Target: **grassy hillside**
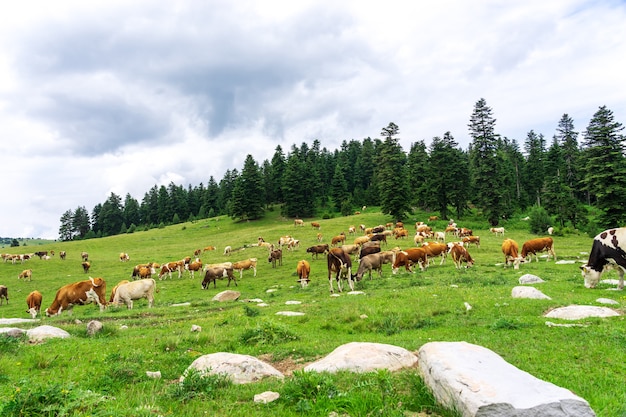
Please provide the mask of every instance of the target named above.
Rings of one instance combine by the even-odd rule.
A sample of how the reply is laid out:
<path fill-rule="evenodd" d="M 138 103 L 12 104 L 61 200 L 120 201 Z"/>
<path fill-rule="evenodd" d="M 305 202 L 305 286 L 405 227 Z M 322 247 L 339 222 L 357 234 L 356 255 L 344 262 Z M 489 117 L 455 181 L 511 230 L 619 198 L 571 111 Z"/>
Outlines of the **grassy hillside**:
<path fill-rule="evenodd" d="M 425 272 L 392 274 L 387 264 L 382 277 L 356 284 L 365 294 L 330 297 L 325 258 L 312 261 L 311 285 L 302 290 L 295 280 L 296 261 L 311 258 L 305 248 L 316 243 L 317 230 L 311 229 L 309 221 L 320 221 L 325 243 L 351 225 L 375 226 L 390 220 L 372 209 L 362 215 L 329 219 L 305 219 L 305 227 L 294 227 L 293 221 L 271 213 L 261 221 L 238 223 L 223 217 L 108 238 L 37 245 L 35 250 L 67 250 L 67 259 L 32 260 L 22 264 L 0 264 L 0 283 L 9 287 L 10 303 L 0 306 L 0 317 L 27 317 L 25 298 L 35 288 L 44 295 L 43 308 L 49 306 L 58 288 L 67 283 L 98 276 L 106 279 L 108 292 L 118 281 L 129 278 L 134 264 L 155 261 L 161 263 L 192 255 L 194 250 L 214 244 L 218 250 L 200 255 L 204 264 L 255 257 L 259 258 L 258 276 L 247 270 L 235 289 L 241 292 L 240 300 L 261 298 L 269 307 L 243 302 L 215 303 L 210 298 L 227 288 L 225 281 L 218 281 L 216 289 L 200 290 L 201 277 L 158 281 L 155 307 L 148 310 L 146 300 L 137 301 L 133 310 L 111 307 L 101 314 L 95 306 L 75 306 L 73 313 L 42 319 L 41 323 L 20 325 L 24 328 L 45 324 L 62 327 L 74 337 L 33 345 L 2 338 L 0 349 L 0 415 L 29 415 L 27 409 L 62 408 L 70 415 L 162 415 L 183 416 L 214 415 L 328 415 L 331 410 L 352 415 L 395 415 L 433 409 L 432 403 L 413 369 L 396 374 L 305 376 L 297 370 L 350 341 L 390 343 L 414 351 L 428 341 L 466 341 L 490 348 L 514 365 L 538 377 L 569 389 L 587 400 L 600 417 L 626 414 L 626 391 L 623 387 L 625 336 L 623 318 L 584 320 L 585 327 L 548 327 L 542 315 L 552 308 L 574 304 L 597 305 L 596 298 L 607 297 L 619 301 L 622 312 L 625 298 L 622 292 L 607 291 L 606 285 L 594 290 L 584 289 L 578 266 L 541 262 L 522 265 L 520 271 L 502 268 L 501 237 L 490 236 L 487 223 L 479 219 L 458 222 L 481 237 L 481 248 L 469 248 L 476 261 L 475 268 L 456 270 L 451 260 L 432 266 Z M 196 381 L 183 388 L 174 382 L 197 356 L 222 351 L 258 356 L 292 376 L 284 383 L 269 380 L 250 386 L 233 386 L 218 380 Z M 284 254 L 283 266 L 273 269 L 263 248 L 250 247 L 260 236 L 273 243 L 286 233 L 301 241 L 300 248 Z M 584 260 L 592 239 L 583 235 L 554 236 L 558 259 Z M 512 300 L 511 290 L 525 272 L 537 275 L 547 281 L 538 287 L 553 300 Z M 529 235 L 524 221 L 506 223 L 507 235 L 520 243 L 535 236 Z M 270 389 L 282 394 L 280 401 L 265 406 L 252 403 L 253 395 Z M 85 324 L 95 318 L 106 325 L 101 335 L 91 338 L 86 335 Z M 80 252 L 87 251 L 93 266 L 87 276 L 81 268 Z M 17 281 L 18 273 L 27 268 L 34 270 L 32 282 Z M 283 317 L 274 314 L 285 309 L 307 313 L 299 317 Z M 411 239 L 389 242 L 389 246 L 414 247 Z M 164 377 L 159 380 L 148 379 L 144 372 L 160 370 Z M 29 246 L 3 249 L 10 254 L 31 251 Z M 238 250 L 228 257 L 221 254 L 227 244 Z M 119 262 L 119 252 L 130 253 L 130 263 Z M 202 326 L 202 333 L 190 333 L 192 324 Z M 444 230 L 445 221 L 432 223 L 436 230 Z M 302 301 L 301 305 L 284 305 L 289 300 Z M 187 301 L 191 306 L 172 307 Z M 426 214 L 410 220 L 426 220 Z M 464 302 L 474 307 L 467 312 Z"/>

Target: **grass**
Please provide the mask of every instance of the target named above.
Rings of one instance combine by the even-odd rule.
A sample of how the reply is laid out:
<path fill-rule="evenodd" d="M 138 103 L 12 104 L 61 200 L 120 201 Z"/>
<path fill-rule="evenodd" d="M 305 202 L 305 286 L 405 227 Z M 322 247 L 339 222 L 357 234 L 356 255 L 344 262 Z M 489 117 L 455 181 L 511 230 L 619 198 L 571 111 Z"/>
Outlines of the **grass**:
<path fill-rule="evenodd" d="M 477 264 L 471 269 L 456 270 L 450 260 L 421 272 L 392 274 L 386 265 L 381 278 L 365 279 L 355 286 L 366 294 L 330 297 L 324 258 L 311 260 L 306 248 L 315 244 L 318 231 L 310 227 L 309 220 L 320 221 L 325 241 L 354 225 L 374 226 L 390 220 L 368 207 L 368 212 L 357 216 L 305 220 L 305 227 L 294 227 L 292 220 L 281 218 L 272 211 L 261 221 L 237 223 L 223 217 L 106 238 L 3 249 L 11 254 L 43 250 L 67 251 L 67 259 L 33 260 L 23 264 L 0 263 L 0 283 L 9 287 L 10 303 L 0 306 L 0 317 L 27 317 L 25 296 L 35 288 L 44 295 L 43 308 L 49 306 L 59 286 L 91 276 L 103 276 L 109 291 L 119 280 L 128 279 L 134 264 L 155 261 L 162 263 L 193 254 L 193 250 L 214 244 L 219 250 L 200 255 L 205 264 L 256 257 L 260 260 L 256 279 L 246 270 L 236 288 L 218 280 L 217 289 L 200 290 L 201 277 L 158 281 L 155 308 L 147 309 L 147 300 L 136 301 L 134 309 L 110 308 L 102 313 L 93 306 L 77 306 L 72 313 L 18 326 L 24 328 L 45 324 L 65 328 L 73 337 L 36 344 L 0 337 L 0 416 L 32 415 L 105 416 L 193 416 L 217 414 L 235 416 L 273 416 L 328 415 L 331 411 L 352 416 L 399 415 L 422 412 L 451 416 L 455 413 L 439 408 L 413 368 L 399 372 L 312 374 L 299 371 L 308 363 L 325 356 L 340 345 L 354 341 L 387 343 L 415 351 L 429 341 L 466 341 L 490 348 L 510 363 L 542 379 L 569 389 L 589 402 L 599 417 L 626 415 L 626 389 L 623 382 L 626 339 L 623 318 L 583 320 L 587 327 L 548 327 L 542 315 L 552 308 L 574 304 L 597 305 L 597 297 L 615 298 L 624 312 L 625 293 L 609 291 L 606 284 L 595 290 L 585 289 L 577 266 L 540 261 L 522 265 L 519 271 L 502 268 L 501 237 L 490 236 L 487 223 L 480 219 L 456 220 L 481 237 L 481 248 L 469 248 Z M 253 355 L 273 364 L 288 375 L 284 382 L 269 380 L 242 386 L 217 379 L 188 378 L 183 386 L 176 381 L 197 356 L 220 351 Z M 265 250 L 249 246 L 261 236 L 272 243 L 288 233 L 301 241 L 300 248 L 284 254 L 283 267 L 271 268 Z M 582 233 L 554 237 L 558 259 L 585 260 L 592 239 Z M 538 275 L 547 282 L 535 285 L 553 300 L 511 299 L 511 290 L 525 272 Z M 211 297 L 227 288 L 242 292 L 239 300 L 262 299 L 269 307 L 243 302 L 216 303 Z M 295 267 L 300 258 L 311 261 L 311 284 L 303 290 L 296 280 Z M 511 221 L 505 224 L 507 235 L 521 243 L 530 238 L 525 221 Z M 269 389 L 281 393 L 280 400 L 266 405 L 252 403 L 253 396 Z M 93 337 L 86 335 L 86 323 L 93 318 L 104 322 L 104 331 Z M 88 275 L 81 270 L 80 251 L 89 251 L 92 268 Z M 32 282 L 17 281 L 17 274 L 28 267 L 34 269 Z M 276 316 L 276 311 L 300 311 L 307 314 L 296 317 Z M 162 380 L 146 378 L 146 370 L 162 372 Z M 228 257 L 221 254 L 227 244 L 239 250 Z M 389 246 L 411 247 L 412 241 L 392 241 Z M 130 263 L 119 262 L 119 252 L 129 252 Z M 434 222 L 435 229 L 443 230 L 445 222 Z M 202 326 L 202 332 L 191 332 L 191 325 Z M 289 300 L 301 301 L 299 305 L 284 305 Z M 425 220 L 426 213 L 410 220 Z"/>

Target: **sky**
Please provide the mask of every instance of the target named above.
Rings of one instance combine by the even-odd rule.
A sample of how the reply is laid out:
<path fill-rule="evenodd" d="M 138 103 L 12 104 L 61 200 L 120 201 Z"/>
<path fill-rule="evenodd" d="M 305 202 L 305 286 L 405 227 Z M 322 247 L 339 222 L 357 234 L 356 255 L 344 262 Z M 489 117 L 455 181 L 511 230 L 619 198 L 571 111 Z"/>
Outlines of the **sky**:
<path fill-rule="evenodd" d="M 287 154 L 292 146 L 317 141 L 332 152 L 344 141 L 380 138 L 381 130 L 391 122 L 398 126 L 400 143 L 407 153 L 413 143 L 450 133 L 463 150 L 470 144 L 468 124 L 476 102 L 484 97 L 496 121 L 495 132 L 523 144 L 529 130 L 545 135 L 549 144 L 564 113 L 572 117 L 576 131 L 583 132 L 601 105 L 611 110 L 619 123 L 626 124 L 626 2 L 613 0 L 409 1 L 330 0 L 267 1 L 230 0 L 144 1 L 23 0 L 2 6 L 0 14 L 0 138 L 5 154 L 2 166 L 4 191 L 0 212 L 0 236 L 57 239 L 62 213 L 84 206 L 90 213 L 113 193 L 141 200 L 152 185 L 204 185 L 212 175 L 219 183 L 227 169 L 241 169 L 248 153 L 261 165 L 280 145 Z"/>

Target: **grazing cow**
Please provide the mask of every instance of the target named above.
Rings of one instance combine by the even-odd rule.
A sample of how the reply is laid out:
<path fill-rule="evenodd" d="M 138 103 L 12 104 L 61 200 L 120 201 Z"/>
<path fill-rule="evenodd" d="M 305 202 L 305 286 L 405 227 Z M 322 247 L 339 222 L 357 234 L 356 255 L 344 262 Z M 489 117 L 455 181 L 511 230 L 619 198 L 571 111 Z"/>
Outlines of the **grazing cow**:
<path fill-rule="evenodd" d="M 0 285 L 0 305 L 2 305 L 3 301 L 3 299 L 6 299 L 7 303 L 7 305 L 9 300 L 8 295 L 8 289 L 6 286 L 2 285 Z"/>
<path fill-rule="evenodd" d="M 473 231 L 471 229 L 465 228 L 464 227 L 458 230 L 458 237 L 462 237 L 471 236 L 473 235 Z"/>
<path fill-rule="evenodd" d="M 421 271 L 424 271 L 428 265 L 427 254 L 423 247 L 419 248 L 409 248 L 405 250 L 397 252 L 395 260 L 392 265 L 392 273 L 396 274 L 401 266 L 405 266 L 406 270 L 413 273 L 411 266 L 416 263 L 419 265 Z"/>
<path fill-rule="evenodd" d="M 429 242 L 425 242 L 422 246 L 426 253 L 430 264 L 431 259 L 434 263 L 434 258 L 438 256 L 441 257 L 440 265 L 444 264 L 449 247 L 445 243 Z"/>
<path fill-rule="evenodd" d="M 431 221 L 437 221 L 439 219 L 438 216 L 429 216 L 428 220 Z"/>
<path fill-rule="evenodd" d="M 336 246 L 340 244 L 344 244 L 346 239 L 346 238 L 345 234 L 339 234 L 341 235 L 334 236 L 332 239 L 331 244 L 332 246 Z"/>
<path fill-rule="evenodd" d="M 370 236 L 370 241 L 378 241 L 382 243 L 383 241 L 386 245 L 387 243 L 387 238 L 385 234 L 381 233 L 376 233 L 378 234 L 372 234 L 374 235 Z"/>
<path fill-rule="evenodd" d="M 102 312 L 105 308 L 106 304 L 105 294 L 106 290 L 106 283 L 101 277 L 95 278 L 90 277 L 89 280 L 81 281 L 65 285 L 58 290 L 52 303 L 45 311 L 46 316 L 54 316 L 60 314 L 65 310 L 71 310 L 74 305 L 85 305 L 93 302 L 97 304 Z"/>
<path fill-rule="evenodd" d="M 196 260 L 185 265 L 185 269 L 190 272 L 189 273 L 191 278 L 195 278 L 195 272 L 197 271 L 201 271 L 203 266 L 203 265 L 202 261 L 198 258 L 196 258 Z"/>
<path fill-rule="evenodd" d="M 312 254 L 312 260 L 314 254 L 317 260 L 318 259 L 318 255 L 327 253 L 329 249 L 329 245 L 327 244 L 321 244 L 319 245 L 315 245 L 310 247 L 306 249 L 306 252 Z"/>
<path fill-rule="evenodd" d="M 463 245 L 467 248 L 470 244 L 474 244 L 478 248 L 480 248 L 480 237 L 478 236 L 466 236 L 462 238 Z"/>
<path fill-rule="evenodd" d="M 554 228 L 552 227 L 548 227 L 547 231 L 548 235 L 553 235 L 554 232 Z"/>
<path fill-rule="evenodd" d="M 500 236 L 504 236 L 505 230 L 505 228 L 503 227 L 493 227 L 489 229 L 491 233 L 495 234 L 495 236 L 502 235 Z"/>
<path fill-rule="evenodd" d="M 319 230 L 321 229 L 321 226 L 319 222 L 311 222 L 312 229 L 313 228 Z"/>
<path fill-rule="evenodd" d="M 230 245 L 225 247 L 223 255 L 227 255 L 230 256 L 232 252 L 232 248 Z"/>
<path fill-rule="evenodd" d="M 534 254 L 537 262 L 538 261 L 538 257 L 537 253 L 540 252 L 547 251 L 548 255 L 546 261 L 549 261 L 551 254 L 556 262 L 556 257 L 555 252 L 553 246 L 553 239 L 550 237 L 545 237 L 543 238 L 538 238 L 527 241 L 523 244 L 521 254 L 522 258 L 527 259 L 530 263 L 532 260 L 532 255 Z"/>
<path fill-rule="evenodd" d="M 88 255 L 89 257 L 88 253 L 83 251 L 81 254 L 81 259 L 84 261 L 88 261 Z"/>
<path fill-rule="evenodd" d="M 136 300 L 146 298 L 148 302 L 148 308 L 153 307 L 154 297 L 154 293 L 156 289 L 156 281 L 151 278 L 138 281 L 130 282 L 119 285 L 114 295 L 113 304 L 120 304 L 125 303 L 128 309 L 133 309 L 133 300 Z"/>
<path fill-rule="evenodd" d="M 26 269 L 28 270 L 24 270 L 18 275 L 18 279 L 22 279 L 30 281 L 32 280 L 32 269 Z"/>
<path fill-rule="evenodd" d="M 363 232 L 365 231 L 366 227 L 364 224 L 360 224 L 359 227 L 359 229 Z"/>
<path fill-rule="evenodd" d="M 321 233 L 317 233 L 317 241 L 321 243 L 323 239 L 323 235 Z"/>
<path fill-rule="evenodd" d="M 43 258 L 43 257 L 48 255 L 48 251 L 38 251 L 33 254 L 37 256 L 41 259 Z"/>
<path fill-rule="evenodd" d="M 228 278 L 228 282 L 227 286 L 229 286 L 232 279 L 237 287 L 237 283 L 233 273 L 233 268 L 231 267 L 227 268 L 223 267 L 211 267 L 206 270 L 204 278 L 202 282 L 202 289 L 207 289 L 212 281 L 214 284 L 214 288 L 216 288 L 216 280 L 219 279 L 221 280 L 227 277 Z"/>
<path fill-rule="evenodd" d="M 330 287 L 330 292 L 334 293 L 333 283 L 331 277 L 332 273 L 336 272 L 336 279 L 339 292 L 342 292 L 341 283 L 341 279 L 345 277 L 352 292 L 354 289 L 354 285 L 352 279 L 352 272 L 351 274 L 352 262 L 350 256 L 344 252 L 341 248 L 331 248 L 328 253 L 327 256 L 328 278 Z"/>
<path fill-rule="evenodd" d="M 458 230 L 456 226 L 448 225 L 444 231 L 445 234 L 449 234 L 448 233 L 458 236 Z"/>
<path fill-rule="evenodd" d="M 309 277 L 310 273 L 310 265 L 308 261 L 304 260 L 299 260 L 297 266 L 296 271 L 298 278 L 298 280 L 303 288 L 307 286 L 310 281 Z"/>
<path fill-rule="evenodd" d="M 258 243 L 258 246 L 261 247 L 268 249 L 270 251 L 274 249 L 274 245 L 272 243 L 263 241 L 263 242 Z"/>
<path fill-rule="evenodd" d="M 462 269 L 462 263 L 466 261 L 466 268 L 473 267 L 474 261 L 467 250 L 462 245 L 454 244 L 450 249 L 450 254 L 457 269 Z"/>
<path fill-rule="evenodd" d="M 88 273 L 89 270 L 91 265 L 90 266 L 90 262 L 86 261 L 85 261 L 81 264 L 85 273 Z"/>
<path fill-rule="evenodd" d="M 513 263 L 515 270 L 518 270 L 520 263 L 524 261 L 523 257 L 519 256 L 519 247 L 516 241 L 512 239 L 505 239 L 502 244 L 502 251 L 505 257 L 505 267 L 506 267 Z"/>
<path fill-rule="evenodd" d="M 445 242 L 445 232 L 435 232 L 434 235 L 434 240 L 437 242 Z"/>
<path fill-rule="evenodd" d="M 116 292 L 119 286 L 130 282 L 132 281 L 126 280 L 122 280 L 116 284 L 113 288 L 109 299 L 109 303 L 112 303 L 114 300 Z"/>
<path fill-rule="evenodd" d="M 194 254 L 192 254 L 196 257 L 200 256 L 202 252 L 202 250 L 203 249 L 199 248 L 195 250 L 194 249 Z"/>
<path fill-rule="evenodd" d="M 354 225 L 350 225 L 352 226 L 349 226 L 348 231 L 349 235 L 352 235 L 356 234 L 356 227 Z"/>
<path fill-rule="evenodd" d="M 42 295 L 39 291 L 35 290 L 28 294 L 26 299 L 28 310 L 25 311 L 30 314 L 33 319 L 39 314 L 42 302 Z"/>
<path fill-rule="evenodd" d="M 368 236 L 360 236 L 356 238 L 355 238 L 353 243 L 357 245 L 362 245 L 366 242 L 370 241 L 370 237 Z"/>
<path fill-rule="evenodd" d="M 355 255 L 355 257 L 358 257 L 358 255 L 361 249 L 361 246 L 353 244 L 351 244 L 346 245 L 342 245 L 341 248 L 345 252 L 350 255 Z"/>
<path fill-rule="evenodd" d="M 282 266 L 282 251 L 281 249 L 277 249 L 270 252 L 268 259 L 268 262 L 271 262 L 273 268 L 276 268 L 277 262 L 279 266 Z"/>
<path fill-rule="evenodd" d="M 206 246 L 208 247 L 204 247 L 202 251 L 204 252 L 208 251 L 212 251 L 216 250 L 216 247 L 214 246 Z"/>
<path fill-rule="evenodd" d="M 369 272 L 369 277 L 371 281 L 372 277 L 372 270 L 378 271 L 379 277 L 382 277 L 382 272 L 383 258 L 380 253 L 375 253 L 364 256 L 360 259 L 359 266 L 356 274 L 351 277 L 356 280 L 360 282 L 366 272 Z"/>
<path fill-rule="evenodd" d="M 257 271 L 257 258 L 248 258 L 250 259 L 243 260 L 236 262 L 232 263 L 232 267 L 234 271 L 239 271 L 240 275 L 240 279 L 242 279 L 243 271 L 244 270 L 253 269 L 254 272 L 253 276 L 256 277 Z"/>
<path fill-rule="evenodd" d="M 359 259 L 361 259 L 371 254 L 373 254 L 381 252 L 381 250 L 380 246 L 370 246 L 366 247 L 362 247 L 359 253 Z"/>
<path fill-rule="evenodd" d="M 371 233 L 374 234 L 382 233 L 385 229 L 385 226 L 383 225 L 380 225 L 373 227 Z"/>
<path fill-rule="evenodd" d="M 614 269 L 618 272 L 619 278 L 618 289 L 622 290 L 624 286 L 624 273 L 626 269 L 626 228 L 615 228 L 613 229 L 608 229 L 595 236 L 587 263 L 581 267 L 582 275 L 584 279 L 584 284 L 586 288 L 595 288 L 604 272 L 610 269 Z"/>
<path fill-rule="evenodd" d="M 295 219 L 294 222 L 294 227 L 298 226 L 303 227 L 304 225 L 304 223 L 302 219 Z"/>
<path fill-rule="evenodd" d="M 223 263 L 208 264 L 204 266 L 203 271 L 207 272 L 206 271 L 211 268 L 233 268 L 233 263 L 231 262 L 221 262 Z"/>
<path fill-rule="evenodd" d="M 59 253 L 60 259 L 65 260 L 66 258 L 66 251 L 60 251 Z"/>
<path fill-rule="evenodd" d="M 299 248 L 299 245 L 300 241 L 296 239 L 291 239 L 287 244 L 287 250 L 289 250 L 291 251 L 297 248 Z"/>
<path fill-rule="evenodd" d="M 119 258 L 121 262 L 126 262 L 130 260 L 128 253 L 120 253 Z"/>
<path fill-rule="evenodd" d="M 166 274 L 169 275 L 169 278 L 172 279 L 172 272 L 177 270 L 179 279 L 181 278 L 184 264 L 184 260 L 169 262 L 162 265 L 159 275 L 160 280 L 166 279 L 164 277 Z"/>
<path fill-rule="evenodd" d="M 422 245 L 424 242 L 425 236 L 419 232 L 414 236 L 414 243 L 418 246 Z"/>

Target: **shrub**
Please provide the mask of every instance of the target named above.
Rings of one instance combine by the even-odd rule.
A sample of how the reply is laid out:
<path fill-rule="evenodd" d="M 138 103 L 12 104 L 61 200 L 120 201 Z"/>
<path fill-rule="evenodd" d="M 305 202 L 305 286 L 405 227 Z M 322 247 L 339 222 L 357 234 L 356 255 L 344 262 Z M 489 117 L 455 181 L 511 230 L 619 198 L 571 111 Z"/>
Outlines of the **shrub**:
<path fill-rule="evenodd" d="M 553 221 L 547 212 L 543 207 L 534 206 L 530 213 L 530 219 L 529 224 L 530 228 L 530 232 L 534 234 L 546 234 L 548 228 L 552 225 Z"/>
<path fill-rule="evenodd" d="M 240 336 L 240 341 L 245 344 L 250 345 L 262 344 L 265 345 L 273 345 L 284 342 L 298 340 L 298 336 L 293 333 L 284 326 L 282 325 L 270 322 L 266 322 L 258 325 L 256 328 L 247 330 Z"/>

